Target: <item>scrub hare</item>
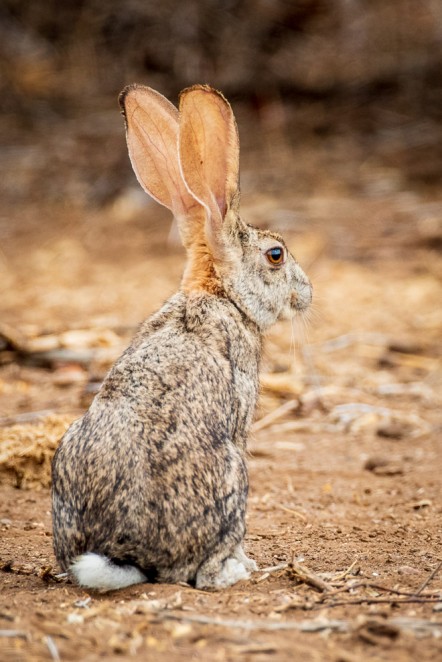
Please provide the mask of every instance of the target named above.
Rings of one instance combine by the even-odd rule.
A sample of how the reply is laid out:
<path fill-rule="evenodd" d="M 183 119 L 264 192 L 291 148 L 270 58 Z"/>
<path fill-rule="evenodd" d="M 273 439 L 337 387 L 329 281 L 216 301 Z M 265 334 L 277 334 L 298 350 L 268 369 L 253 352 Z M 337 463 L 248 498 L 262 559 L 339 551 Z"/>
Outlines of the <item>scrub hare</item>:
<path fill-rule="evenodd" d="M 113 367 L 88 411 L 67 430 L 53 459 L 53 520 L 55 553 L 64 571 L 70 571 L 81 586 L 109 591 L 143 581 L 190 582 L 198 588 L 224 588 L 247 576 L 258 567 L 243 551 L 248 481 L 246 462 L 246 443 L 258 396 L 258 376 L 263 332 L 279 319 L 305 309 L 311 302 L 311 284 L 277 233 L 259 230 L 246 224 L 239 216 L 239 139 L 232 109 L 221 93 L 201 84 L 182 91 L 179 111 L 159 93 L 147 87 L 132 84 L 123 91 L 119 99 L 125 117 L 129 155 L 139 183 L 155 199 L 174 213 L 187 254 L 187 264 L 179 291 L 142 325 L 132 342 Z"/>

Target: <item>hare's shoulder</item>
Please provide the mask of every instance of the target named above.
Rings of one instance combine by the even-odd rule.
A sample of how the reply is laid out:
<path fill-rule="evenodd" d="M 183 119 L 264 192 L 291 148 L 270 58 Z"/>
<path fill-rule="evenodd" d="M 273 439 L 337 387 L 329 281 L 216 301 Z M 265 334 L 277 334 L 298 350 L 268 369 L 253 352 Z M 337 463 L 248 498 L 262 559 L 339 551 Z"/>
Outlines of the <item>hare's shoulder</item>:
<path fill-rule="evenodd" d="M 186 371 L 201 361 L 208 363 L 213 370 L 213 364 L 225 360 L 233 367 L 237 365 L 241 370 L 241 364 L 250 367 L 258 364 L 261 351 L 261 338 L 256 328 L 248 322 L 232 301 L 202 292 L 191 296 L 179 292 L 168 300 L 161 309 L 143 322 L 128 348 L 117 362 L 116 367 L 118 371 L 125 365 L 126 369 L 138 367 L 152 370 L 157 365 Z"/>

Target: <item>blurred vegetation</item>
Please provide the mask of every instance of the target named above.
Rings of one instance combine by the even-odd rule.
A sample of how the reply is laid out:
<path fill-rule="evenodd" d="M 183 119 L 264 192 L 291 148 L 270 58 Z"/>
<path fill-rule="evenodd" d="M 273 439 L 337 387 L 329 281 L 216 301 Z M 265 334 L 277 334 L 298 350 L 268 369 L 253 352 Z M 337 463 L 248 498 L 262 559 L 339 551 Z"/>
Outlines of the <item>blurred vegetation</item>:
<path fill-rule="evenodd" d="M 366 138 L 381 131 L 396 132 L 393 139 L 403 143 L 420 165 L 411 174 L 430 186 L 439 180 L 442 160 L 440 149 L 442 110 L 442 7 L 440 0 L 250 0 L 125 0 L 36 0 L 3 0 L 0 10 L 0 82 L 2 105 L 0 128 L 3 153 L 1 160 L 3 194 L 9 199 L 33 198 L 43 193 L 49 200 L 63 198 L 83 204 L 100 204 L 115 197 L 128 180 L 129 171 L 116 98 L 123 86 L 134 81 L 150 85 L 174 100 L 180 89 L 196 82 L 206 82 L 223 90 L 236 107 L 245 107 L 244 124 L 270 131 L 276 126 L 294 141 L 351 131 Z"/>

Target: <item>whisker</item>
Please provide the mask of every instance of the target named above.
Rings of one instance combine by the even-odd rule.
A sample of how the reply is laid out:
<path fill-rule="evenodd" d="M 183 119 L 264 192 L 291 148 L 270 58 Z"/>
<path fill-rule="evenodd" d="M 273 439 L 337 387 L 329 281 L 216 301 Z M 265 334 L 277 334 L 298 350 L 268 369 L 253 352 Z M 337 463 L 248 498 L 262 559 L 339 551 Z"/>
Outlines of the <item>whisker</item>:
<path fill-rule="evenodd" d="M 314 347 L 309 342 L 309 334 L 311 325 L 312 313 L 311 307 L 304 311 L 292 319 L 292 331 L 295 335 L 296 342 L 296 346 L 300 348 L 300 356 L 306 368 L 305 380 L 306 386 L 310 385 L 315 389 L 320 390 L 322 383 L 322 378 L 315 365 L 314 358 Z M 296 360 L 295 351 L 294 353 L 294 360 Z"/>
<path fill-rule="evenodd" d="M 304 313 L 305 318 L 305 322 L 312 326 L 318 326 L 319 322 L 323 321 L 323 312 L 319 306 L 312 304 Z"/>
<path fill-rule="evenodd" d="M 292 319 L 292 331 L 294 335 L 295 341 L 296 346 L 302 346 L 308 342 L 308 331 L 309 329 L 307 316 L 306 315 L 307 311 L 302 311 L 304 312 L 299 313 L 296 317 Z"/>

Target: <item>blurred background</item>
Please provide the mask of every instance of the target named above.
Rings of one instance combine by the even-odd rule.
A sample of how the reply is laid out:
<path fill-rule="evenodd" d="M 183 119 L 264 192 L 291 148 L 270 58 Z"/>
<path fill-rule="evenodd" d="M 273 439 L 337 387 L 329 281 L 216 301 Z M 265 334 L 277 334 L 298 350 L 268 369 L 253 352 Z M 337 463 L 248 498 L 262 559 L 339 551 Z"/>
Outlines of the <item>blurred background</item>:
<path fill-rule="evenodd" d="M 21 0 L 3 0 L 0 11 L 0 60 L 2 167 L 3 199 L 21 203 L 24 198 L 98 207 L 115 199 L 132 180 L 116 101 L 119 91 L 129 82 L 141 82 L 156 88 L 176 103 L 179 90 L 196 82 L 206 82 L 222 90 L 232 103 L 239 118 L 244 154 L 267 151 L 268 160 L 252 162 L 267 189 L 287 183 L 308 195 L 317 184 L 303 164 L 297 167 L 297 154 L 305 142 L 320 150 L 328 178 L 365 188 L 376 185 L 369 171 L 371 163 L 392 169 L 381 186 L 438 185 L 441 171 L 442 59 L 442 5 L 439 0 L 168 0 L 157 2 L 146 0 L 76 0 L 28 2 Z M 366 159 L 372 160 L 361 174 L 348 165 L 356 150 L 360 168 Z"/>
<path fill-rule="evenodd" d="M 0 13 L 0 504 L 1 615 L 16 638 L 2 638 L 20 659 L 127 659 L 140 651 L 140 659 L 265 659 L 362 659 L 440 660 L 440 638 L 425 636 L 424 624 L 435 626 L 441 549 L 442 401 L 442 0 L 1 0 Z M 279 230 L 313 284 L 313 304 L 307 316 L 277 323 L 266 336 L 261 371 L 261 392 L 250 441 L 249 545 L 261 568 L 296 559 L 341 589 L 318 597 L 295 582 L 294 574 L 266 573 L 246 588 L 194 598 L 183 588 L 184 606 L 206 616 L 271 620 L 307 618 L 305 611 L 333 606 L 332 616 L 349 627 L 348 633 L 315 638 L 313 634 L 253 632 L 253 642 L 234 630 L 177 623 L 176 632 L 132 607 L 94 599 L 88 616 L 74 589 L 53 590 L 49 494 L 51 458 L 67 426 L 90 405 L 112 363 L 121 354 L 140 323 L 178 289 L 186 257 L 173 232 L 171 214 L 142 192 L 131 169 L 117 97 L 124 86 L 135 82 L 151 86 L 177 104 L 180 89 L 199 82 L 219 88 L 231 102 L 238 123 L 241 145 L 242 216 L 249 224 Z M 160 586 L 154 592 L 166 609 L 181 609 L 181 591 L 168 599 Z M 374 611 L 375 601 L 389 603 Z"/>
<path fill-rule="evenodd" d="M 261 393 L 250 443 L 250 547 L 262 568 L 296 558 L 326 577 L 367 579 L 367 598 L 385 602 L 387 586 L 394 586 L 391 607 L 383 605 L 379 630 L 365 604 L 357 611 L 332 612 L 337 619 L 351 614 L 350 633 L 333 637 L 302 640 L 300 632 L 283 632 L 285 659 L 320 659 L 342 659 L 406 659 L 439 660 L 438 639 L 424 636 L 423 624 L 435 625 L 434 604 L 423 605 L 425 595 L 435 595 L 441 545 L 440 508 L 442 379 L 442 1 L 435 0 L 1 0 L 0 17 L 0 503 L 5 504 L 0 518 L 0 565 L 3 569 L 5 626 L 15 629 L 25 660 L 27 641 L 42 647 L 42 659 L 112 659 L 146 650 L 148 659 L 176 659 L 170 650 L 181 651 L 179 659 L 209 659 L 215 644 L 218 659 L 237 659 L 270 653 L 280 659 L 275 631 L 268 647 L 256 634 L 250 652 L 243 638 L 196 629 L 177 635 L 159 624 L 152 638 L 113 608 L 67 622 L 67 610 L 88 603 L 46 584 L 54 562 L 50 548 L 49 491 L 51 458 L 67 425 L 89 406 L 109 368 L 130 341 L 139 323 L 177 289 L 186 259 L 172 232 L 172 215 L 141 191 L 130 166 L 117 96 L 125 85 L 135 82 L 152 86 L 176 103 L 182 87 L 205 82 L 222 90 L 232 105 L 240 130 L 242 213 L 246 222 L 280 231 L 314 286 L 313 306 L 307 317 L 276 324 L 266 338 L 261 373 Z M 269 580 L 224 596 L 196 597 L 195 609 L 217 617 L 221 613 L 271 619 L 289 610 L 327 607 L 293 585 L 293 576 L 271 575 Z M 389 613 L 415 626 L 416 638 L 388 622 Z M 399 587 L 423 604 L 400 606 L 396 600 Z M 33 489 L 19 498 L 14 487 Z M 374 579 L 385 587 L 377 594 L 372 588 Z"/>
<path fill-rule="evenodd" d="M 376 371 L 392 335 L 408 346 L 435 353 L 435 342 L 441 326 L 440 299 L 442 216 L 442 3 L 438 0 L 166 0 L 85 0 L 43 1 L 3 0 L 0 10 L 0 80 L 2 112 L 0 118 L 0 317 L 4 324 L 0 356 L 6 382 L 14 372 L 18 355 L 29 356 L 30 347 L 114 346 L 108 364 L 125 344 L 138 323 L 178 287 L 185 255 L 170 233 L 172 217 L 140 189 L 131 170 L 117 98 L 123 86 L 135 82 L 150 85 L 176 103 L 180 89 L 201 81 L 221 89 L 231 102 L 238 121 L 241 141 L 241 181 L 244 220 L 260 226 L 279 229 L 314 282 L 316 319 L 307 335 L 313 344 L 347 333 L 385 333 L 379 347 L 361 361 L 360 372 L 366 376 L 367 360 Z M 323 385 L 336 379 L 335 368 L 308 365 L 303 355 L 292 366 L 290 326 L 275 330 L 268 371 L 302 371 L 301 380 Z M 69 355 L 83 383 L 94 370 L 77 355 Z M 23 411 L 36 404 L 25 387 L 12 399 Z M 61 339 L 58 334 L 77 329 L 100 329 L 98 333 Z M 42 366 L 58 367 L 63 354 L 41 360 Z M 69 390 L 47 396 L 73 402 Z M 404 375 L 404 379 L 421 378 L 419 360 L 416 373 Z"/>

